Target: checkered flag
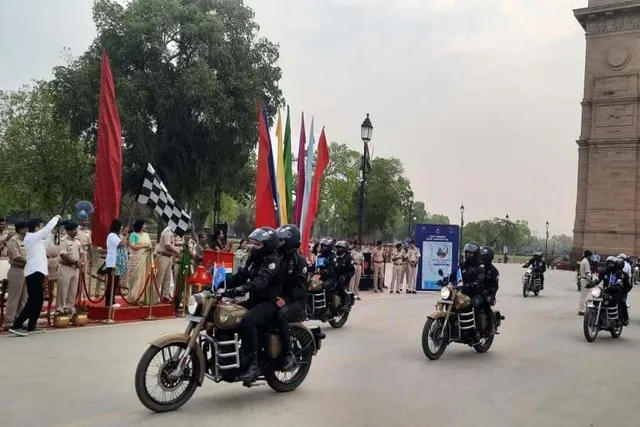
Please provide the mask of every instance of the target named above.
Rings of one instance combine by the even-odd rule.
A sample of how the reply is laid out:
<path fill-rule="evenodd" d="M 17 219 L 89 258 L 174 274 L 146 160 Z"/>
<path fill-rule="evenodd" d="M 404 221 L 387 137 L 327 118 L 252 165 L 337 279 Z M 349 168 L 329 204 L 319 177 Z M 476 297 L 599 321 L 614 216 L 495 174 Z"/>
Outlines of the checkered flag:
<path fill-rule="evenodd" d="M 145 176 L 141 190 L 137 198 L 138 202 L 151 208 L 164 220 L 176 235 L 183 237 L 190 223 L 190 216 L 177 205 L 160 178 L 151 164 L 147 164 L 146 176 Z"/>

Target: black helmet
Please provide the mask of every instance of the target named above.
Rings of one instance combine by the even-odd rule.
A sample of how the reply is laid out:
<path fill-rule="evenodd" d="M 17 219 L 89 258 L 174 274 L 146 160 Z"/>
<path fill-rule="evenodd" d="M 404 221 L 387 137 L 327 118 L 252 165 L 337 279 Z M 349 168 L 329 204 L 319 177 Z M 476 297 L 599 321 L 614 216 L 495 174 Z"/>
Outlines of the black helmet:
<path fill-rule="evenodd" d="M 608 271 L 614 271 L 617 265 L 617 258 L 613 256 L 609 256 L 606 260 L 606 267 Z"/>
<path fill-rule="evenodd" d="M 268 227 L 261 227 L 256 229 L 248 236 L 248 240 L 255 245 L 251 252 L 251 258 L 256 259 L 276 252 L 279 245 L 279 239 L 275 229 Z"/>
<path fill-rule="evenodd" d="M 623 270 L 625 266 L 625 261 L 624 259 L 620 257 L 616 257 L 616 267 L 621 270 Z"/>
<path fill-rule="evenodd" d="M 492 262 L 494 258 L 494 252 L 491 246 L 481 246 L 480 249 L 480 260 L 486 265 L 490 265 Z"/>
<path fill-rule="evenodd" d="M 349 246 L 347 242 L 343 240 L 339 241 L 335 244 L 336 251 L 336 254 L 340 256 L 343 255 L 349 251 Z"/>
<path fill-rule="evenodd" d="M 326 256 L 330 255 L 333 250 L 335 243 L 334 239 L 330 237 L 325 237 L 321 239 L 319 243 L 320 247 L 319 251 L 321 255 L 326 257 Z"/>
<path fill-rule="evenodd" d="M 280 227 L 276 230 L 277 236 L 280 241 L 280 245 L 279 250 L 285 251 L 299 248 L 301 243 L 301 236 L 299 228 L 295 225 L 291 224 L 287 224 Z"/>
<path fill-rule="evenodd" d="M 466 243 L 463 249 L 464 256 L 466 261 L 468 262 L 479 259 L 480 251 L 480 245 L 477 243 L 472 241 L 467 243 Z"/>

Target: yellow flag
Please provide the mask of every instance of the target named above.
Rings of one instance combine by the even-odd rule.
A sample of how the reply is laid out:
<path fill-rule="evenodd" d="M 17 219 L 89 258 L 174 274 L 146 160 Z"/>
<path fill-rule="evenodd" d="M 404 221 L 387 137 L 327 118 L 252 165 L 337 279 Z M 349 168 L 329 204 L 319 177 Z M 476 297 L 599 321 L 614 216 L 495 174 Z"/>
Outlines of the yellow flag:
<path fill-rule="evenodd" d="M 284 158 L 283 130 L 281 112 L 280 108 L 278 108 L 278 114 L 276 132 L 278 147 L 276 180 L 277 186 L 280 216 L 280 224 L 284 225 L 288 223 L 287 213 L 288 211 L 287 202 L 285 181 Z"/>

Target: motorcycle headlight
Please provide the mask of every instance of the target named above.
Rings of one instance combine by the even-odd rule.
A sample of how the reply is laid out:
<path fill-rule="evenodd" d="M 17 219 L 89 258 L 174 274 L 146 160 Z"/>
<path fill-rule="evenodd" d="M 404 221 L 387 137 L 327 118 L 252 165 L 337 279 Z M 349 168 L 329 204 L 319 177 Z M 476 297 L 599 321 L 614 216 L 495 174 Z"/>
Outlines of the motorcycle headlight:
<path fill-rule="evenodd" d="M 187 303 L 187 310 L 190 315 L 195 315 L 202 302 L 202 299 L 196 297 L 202 297 L 198 294 L 195 294 L 190 296 Z"/>
<path fill-rule="evenodd" d="M 595 287 L 591 292 L 592 296 L 595 298 L 600 298 L 602 294 L 602 289 L 599 287 Z"/>
<path fill-rule="evenodd" d="M 532 269 L 530 268 L 526 270 L 527 275 L 528 274 L 531 274 L 532 273 Z"/>
<path fill-rule="evenodd" d="M 451 294 L 451 289 L 450 291 L 449 287 L 443 287 L 441 290 L 441 295 L 442 299 L 446 300 L 450 298 Z"/>

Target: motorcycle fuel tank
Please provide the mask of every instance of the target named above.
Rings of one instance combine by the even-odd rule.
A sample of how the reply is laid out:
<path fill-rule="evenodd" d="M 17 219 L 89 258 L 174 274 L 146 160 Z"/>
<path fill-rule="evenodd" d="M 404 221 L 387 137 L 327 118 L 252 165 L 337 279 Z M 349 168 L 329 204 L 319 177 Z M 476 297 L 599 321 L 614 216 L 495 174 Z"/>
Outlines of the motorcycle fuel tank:
<path fill-rule="evenodd" d="M 248 311 L 247 309 L 239 305 L 228 302 L 223 302 L 218 305 L 214 314 L 214 323 L 217 328 L 224 329 L 232 329 L 238 327 L 242 319 Z"/>

